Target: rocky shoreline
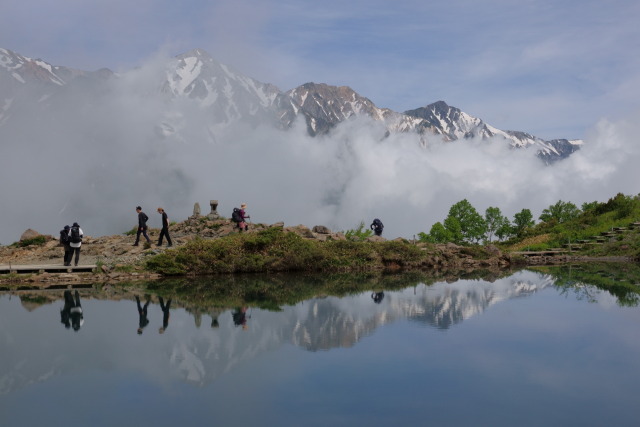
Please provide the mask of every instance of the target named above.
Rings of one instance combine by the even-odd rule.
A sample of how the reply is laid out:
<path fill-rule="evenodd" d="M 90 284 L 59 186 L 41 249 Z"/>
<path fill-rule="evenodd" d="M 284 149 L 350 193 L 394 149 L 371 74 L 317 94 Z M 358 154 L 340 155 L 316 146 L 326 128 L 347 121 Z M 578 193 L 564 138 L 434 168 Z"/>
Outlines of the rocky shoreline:
<path fill-rule="evenodd" d="M 165 246 L 147 245 L 133 246 L 134 235 L 112 235 L 96 237 L 85 236 L 82 247 L 80 265 L 96 265 L 93 273 L 53 273 L 19 274 L 13 273 L 0 275 L 0 287 L 26 286 L 47 287 L 57 284 L 101 284 L 155 280 L 162 279 L 162 275 L 144 270 L 145 259 L 171 249 Z M 567 255 L 543 256 L 517 256 L 502 252 L 495 246 L 482 247 L 480 252 L 471 248 L 450 244 L 432 245 L 433 255 L 420 268 L 438 271 L 471 271 L 479 269 L 502 270 L 517 266 L 555 264 L 591 261 L 591 258 Z M 0 246 L 0 265 L 62 265 L 63 249 L 54 236 L 45 236 L 45 244 L 22 247 L 18 245 Z M 215 239 L 238 233 L 231 220 L 195 215 L 182 222 L 171 226 L 171 233 L 175 249 L 197 238 Z M 331 240 L 347 240 L 342 232 L 334 232 L 323 226 L 307 227 L 303 225 L 285 227 L 283 223 L 269 224 L 251 224 L 249 234 L 275 227 L 281 228 L 285 232 L 292 232 L 303 238 L 321 242 Z M 149 229 L 151 241 L 156 241 L 160 229 Z M 608 258 L 603 261 L 631 262 L 627 257 Z M 386 242 L 384 237 L 372 236 L 365 240 L 372 242 Z M 402 271 L 402 267 L 391 264 L 384 267 L 391 271 Z M 408 242 L 403 239 L 394 239 L 421 247 L 425 245 L 418 242 Z M 40 235 L 31 231 L 28 236 Z"/>

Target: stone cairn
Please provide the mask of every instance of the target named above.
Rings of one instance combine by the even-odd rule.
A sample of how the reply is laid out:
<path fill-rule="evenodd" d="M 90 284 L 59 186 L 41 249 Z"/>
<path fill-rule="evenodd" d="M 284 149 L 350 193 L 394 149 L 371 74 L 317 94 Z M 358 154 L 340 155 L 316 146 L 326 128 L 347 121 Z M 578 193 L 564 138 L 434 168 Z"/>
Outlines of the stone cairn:
<path fill-rule="evenodd" d="M 201 216 L 201 212 L 199 203 L 197 201 L 194 205 L 193 211 L 193 215 L 188 219 L 197 219 Z"/>
<path fill-rule="evenodd" d="M 211 220 L 215 220 L 221 218 L 217 211 L 218 204 L 218 200 L 210 200 L 210 209 L 211 207 L 210 213 L 205 216 Z M 201 217 L 201 210 L 200 206 L 198 202 L 195 202 L 193 210 L 193 215 L 188 219 L 197 219 Z"/>
<path fill-rule="evenodd" d="M 211 211 L 207 216 L 208 218 L 212 220 L 219 219 L 220 216 L 219 215 L 217 212 L 218 200 L 210 200 L 210 203 Z"/>

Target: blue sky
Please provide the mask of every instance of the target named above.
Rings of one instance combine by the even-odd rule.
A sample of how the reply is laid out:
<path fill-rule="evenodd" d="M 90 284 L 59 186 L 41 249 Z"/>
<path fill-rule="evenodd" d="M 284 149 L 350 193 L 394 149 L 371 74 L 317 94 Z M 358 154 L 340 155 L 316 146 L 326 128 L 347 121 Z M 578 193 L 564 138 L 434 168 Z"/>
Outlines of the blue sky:
<path fill-rule="evenodd" d="M 640 88 L 640 3 L 636 0 L 508 0 L 366 0 L 339 1 L 273 0 L 186 0 L 179 2 L 164 0 L 3 0 L 0 10 L 0 45 L 29 57 L 40 58 L 53 64 L 89 70 L 105 67 L 124 72 L 159 54 L 176 55 L 196 47 L 207 50 L 213 57 L 262 82 L 273 83 L 284 91 L 309 81 L 350 86 L 379 106 L 404 111 L 442 100 L 501 129 L 522 130 L 544 138 L 582 138 L 603 118 L 615 119 L 638 111 Z"/>

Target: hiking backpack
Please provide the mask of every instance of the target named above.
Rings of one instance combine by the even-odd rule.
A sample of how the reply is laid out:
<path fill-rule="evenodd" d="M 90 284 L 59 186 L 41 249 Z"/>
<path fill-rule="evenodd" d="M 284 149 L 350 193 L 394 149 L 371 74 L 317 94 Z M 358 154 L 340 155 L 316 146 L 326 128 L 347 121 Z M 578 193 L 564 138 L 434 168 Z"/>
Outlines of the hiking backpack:
<path fill-rule="evenodd" d="M 71 243 L 79 243 L 82 241 L 82 237 L 80 233 L 79 227 L 72 227 L 70 233 L 69 239 Z"/>
<path fill-rule="evenodd" d="M 238 223 L 243 221 L 243 219 L 239 208 L 234 208 L 233 210 L 232 217 L 231 217 L 234 222 Z"/>
<path fill-rule="evenodd" d="M 373 220 L 373 226 L 377 229 L 378 229 L 382 230 L 384 227 L 381 221 L 377 218 Z"/>
<path fill-rule="evenodd" d="M 69 234 L 67 230 L 61 230 L 60 233 L 60 244 L 65 245 L 67 245 L 69 242 Z"/>

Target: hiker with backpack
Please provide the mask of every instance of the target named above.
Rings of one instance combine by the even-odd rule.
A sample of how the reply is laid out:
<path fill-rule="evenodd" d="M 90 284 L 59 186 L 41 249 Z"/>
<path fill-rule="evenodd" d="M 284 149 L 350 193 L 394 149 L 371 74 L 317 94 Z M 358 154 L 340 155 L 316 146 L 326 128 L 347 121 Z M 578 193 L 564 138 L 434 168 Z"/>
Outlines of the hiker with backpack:
<path fill-rule="evenodd" d="M 383 224 L 380 219 L 376 218 L 375 218 L 370 226 L 370 228 L 374 231 L 374 235 L 377 236 L 381 236 L 384 227 Z"/>
<path fill-rule="evenodd" d="M 71 226 L 65 224 L 64 229 L 60 231 L 60 244 L 64 247 L 64 251 L 63 266 L 70 266 L 72 258 L 73 252 L 70 245 L 70 238 L 69 234 Z"/>
<path fill-rule="evenodd" d="M 75 253 L 75 266 L 77 266 L 79 261 L 81 247 L 83 235 L 83 231 L 77 222 L 74 222 L 70 229 L 69 234 L 69 244 L 71 251 L 71 253 L 68 260 L 70 265 L 72 259 Z"/>
<path fill-rule="evenodd" d="M 147 215 L 143 212 L 141 207 L 137 205 L 136 210 L 138 214 L 138 226 L 135 243 L 134 242 L 133 246 L 138 246 L 141 233 L 144 236 L 148 244 L 151 244 L 151 241 L 147 234 L 147 225 L 146 223 L 149 219 Z"/>
<path fill-rule="evenodd" d="M 240 209 L 236 208 L 233 209 L 232 219 L 236 224 L 240 232 L 248 230 L 248 225 L 244 220 L 251 217 L 246 214 L 245 210 L 247 206 L 246 203 L 242 203 Z"/>

